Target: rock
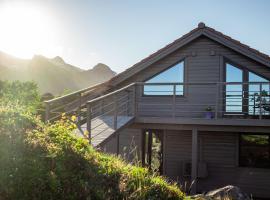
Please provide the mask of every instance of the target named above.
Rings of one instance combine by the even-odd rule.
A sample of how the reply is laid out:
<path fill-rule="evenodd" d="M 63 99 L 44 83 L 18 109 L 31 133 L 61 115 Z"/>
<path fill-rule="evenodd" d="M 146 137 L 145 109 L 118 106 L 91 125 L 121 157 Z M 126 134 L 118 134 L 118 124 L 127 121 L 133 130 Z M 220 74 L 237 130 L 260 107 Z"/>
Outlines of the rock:
<path fill-rule="evenodd" d="M 225 187 L 210 191 L 205 194 L 206 199 L 223 200 L 223 199 L 234 200 L 250 200 L 250 197 L 242 191 L 241 190 L 240 188 L 236 186 L 228 185 L 229 186 L 225 186 Z"/>

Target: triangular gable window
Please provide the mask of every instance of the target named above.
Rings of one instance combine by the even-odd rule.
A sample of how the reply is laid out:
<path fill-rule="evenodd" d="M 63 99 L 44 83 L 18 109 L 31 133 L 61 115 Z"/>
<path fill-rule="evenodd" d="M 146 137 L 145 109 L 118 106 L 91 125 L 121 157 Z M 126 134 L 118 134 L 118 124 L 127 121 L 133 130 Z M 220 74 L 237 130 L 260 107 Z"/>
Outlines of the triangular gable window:
<path fill-rule="evenodd" d="M 174 84 L 167 85 L 163 85 L 161 84 L 173 83 L 177 83 L 175 87 L 175 94 L 178 95 L 183 95 L 183 90 L 184 88 L 182 84 L 180 84 L 184 82 L 184 62 L 182 61 L 160 73 L 156 75 L 150 79 L 145 82 L 147 83 L 144 87 L 144 95 L 159 96 L 163 96 L 174 95 Z"/>
<path fill-rule="evenodd" d="M 226 63 L 226 77 L 225 81 L 227 82 L 226 87 L 225 99 L 226 107 L 226 113 L 236 114 L 251 115 L 270 115 L 270 85 L 268 80 L 254 73 L 243 67 L 235 66 L 229 63 Z"/>
<path fill-rule="evenodd" d="M 269 80 L 266 79 L 260 76 L 255 74 L 256 73 L 249 72 L 248 75 L 250 84 L 249 85 L 249 114 L 255 115 L 259 115 L 261 111 L 262 113 L 260 114 L 264 115 L 266 114 L 269 115 L 270 113 L 270 89 Z M 260 111 L 260 105 L 259 107 L 260 102 L 260 98 L 262 99 L 261 100 L 262 108 Z M 261 97 L 260 96 L 260 92 L 261 93 Z"/>

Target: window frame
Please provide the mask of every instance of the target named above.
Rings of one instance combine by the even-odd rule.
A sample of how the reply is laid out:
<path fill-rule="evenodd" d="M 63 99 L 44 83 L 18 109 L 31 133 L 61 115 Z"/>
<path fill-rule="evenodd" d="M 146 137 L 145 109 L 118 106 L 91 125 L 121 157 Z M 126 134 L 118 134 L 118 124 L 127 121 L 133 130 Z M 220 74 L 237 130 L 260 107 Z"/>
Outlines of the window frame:
<path fill-rule="evenodd" d="M 268 158 L 270 163 L 270 133 L 258 133 L 254 132 L 256 133 L 238 133 L 238 153 L 237 151 L 238 155 L 237 154 L 238 158 L 238 167 L 244 168 L 261 169 L 270 169 L 270 164 L 268 167 L 252 166 L 248 166 L 242 164 L 244 163 L 241 163 L 241 147 L 242 141 L 241 136 L 244 135 L 267 135 L 268 137 L 268 144 L 269 158 Z"/>
<path fill-rule="evenodd" d="M 223 82 L 227 83 L 227 64 L 228 64 L 242 71 L 242 83 L 244 82 L 248 82 L 248 70 L 247 70 L 241 65 L 230 60 L 226 58 L 224 58 L 223 72 Z M 246 107 L 244 106 L 246 102 L 245 101 L 246 97 L 244 95 L 242 98 L 242 112 L 227 112 L 226 110 L 226 85 L 224 85 L 222 89 L 225 91 L 223 94 L 223 109 L 225 114 L 239 114 L 247 112 L 245 111 Z M 242 91 L 248 91 L 248 89 L 247 85 L 242 85 Z M 246 92 L 243 93 L 246 95 Z M 244 113 L 243 115 L 245 115 Z"/>
<path fill-rule="evenodd" d="M 155 74 L 143 81 L 145 83 L 155 77 L 161 74 L 167 70 L 171 68 L 172 68 L 178 64 L 181 64 L 179 63 L 183 62 L 183 82 L 181 83 L 185 83 L 186 81 L 186 61 L 187 60 L 183 59 L 179 61 L 178 61 L 166 68 L 159 72 Z M 173 94 L 169 95 L 157 95 L 151 94 L 153 95 L 148 95 L 144 93 L 144 89 L 145 85 L 142 85 L 141 89 L 142 97 L 171 97 L 175 96 Z M 186 85 L 183 85 L 183 94 L 179 95 L 176 94 L 175 97 L 179 98 L 179 97 L 181 98 L 186 97 Z M 176 82 L 172 82 L 172 84 L 174 83 L 178 83 Z"/>
<path fill-rule="evenodd" d="M 242 70 L 242 76 L 243 82 L 250 82 L 249 79 L 249 72 L 250 72 L 269 81 L 270 83 L 270 79 L 269 79 L 263 75 L 253 71 L 242 65 L 226 57 L 223 57 L 223 65 L 222 70 L 223 72 L 221 77 L 224 83 L 225 82 L 226 84 L 227 73 L 226 66 L 227 64 L 232 65 L 232 66 L 241 70 Z M 242 102 L 242 110 L 243 116 L 249 116 L 249 110 L 247 106 L 244 106 L 249 104 L 248 99 L 249 101 L 249 85 L 245 84 L 244 84 L 242 88 L 242 89 L 244 92 L 244 94 Z M 232 115 L 242 113 L 240 112 L 226 112 L 226 92 L 224 92 L 223 95 L 223 102 L 222 106 L 223 108 L 224 114 L 227 114 Z M 226 91 L 226 86 L 225 84 L 222 88 L 222 91 Z"/>

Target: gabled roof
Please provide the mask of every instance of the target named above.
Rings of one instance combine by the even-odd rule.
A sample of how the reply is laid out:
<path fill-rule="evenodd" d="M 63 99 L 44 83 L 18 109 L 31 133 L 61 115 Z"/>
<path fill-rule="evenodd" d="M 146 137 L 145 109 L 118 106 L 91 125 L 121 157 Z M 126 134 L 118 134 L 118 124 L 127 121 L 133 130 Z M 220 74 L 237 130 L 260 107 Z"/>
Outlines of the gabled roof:
<path fill-rule="evenodd" d="M 173 42 L 169 44 L 161 49 L 145 58 L 126 70 L 109 80 L 109 84 L 115 85 L 127 79 L 131 76 L 135 74 L 144 69 L 150 65 L 161 59 L 178 49 L 189 43 L 197 38 L 201 36 L 205 36 L 225 46 L 258 62 L 270 68 L 270 58 L 269 56 L 238 41 L 220 32 L 219 32 L 212 28 L 208 27 L 203 23 L 199 23 L 197 27 Z"/>

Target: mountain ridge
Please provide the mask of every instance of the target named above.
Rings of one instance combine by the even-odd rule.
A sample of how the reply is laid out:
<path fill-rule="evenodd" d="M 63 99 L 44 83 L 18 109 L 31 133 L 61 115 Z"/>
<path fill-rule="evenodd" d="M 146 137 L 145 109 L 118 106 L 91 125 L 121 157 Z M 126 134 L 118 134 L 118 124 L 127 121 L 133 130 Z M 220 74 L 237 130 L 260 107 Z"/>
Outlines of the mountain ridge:
<path fill-rule="evenodd" d="M 33 81 L 37 83 L 41 93 L 51 93 L 54 95 L 61 95 L 65 91 L 74 91 L 109 80 L 111 78 L 117 73 L 110 69 L 110 67 L 102 63 L 99 63 L 92 68 L 85 70 L 67 63 L 59 56 L 52 58 L 48 58 L 44 56 L 40 55 L 35 55 L 30 59 L 20 59 L 0 51 L 0 80 L 7 80 L 12 81 L 16 80 L 25 81 Z"/>

